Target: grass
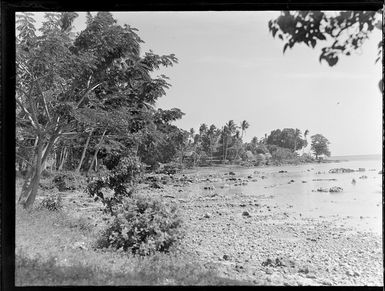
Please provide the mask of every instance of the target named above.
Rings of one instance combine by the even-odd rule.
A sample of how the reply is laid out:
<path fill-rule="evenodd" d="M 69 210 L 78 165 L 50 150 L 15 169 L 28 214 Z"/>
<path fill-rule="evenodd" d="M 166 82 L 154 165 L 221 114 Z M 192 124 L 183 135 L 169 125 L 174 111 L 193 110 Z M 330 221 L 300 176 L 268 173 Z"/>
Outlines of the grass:
<path fill-rule="evenodd" d="M 92 222 L 81 217 L 73 217 L 62 211 L 54 211 L 34 209 L 30 211 L 26 211 L 18 207 L 16 211 L 16 274 L 16 286 L 68 285 L 240 285 L 249 283 L 218 277 L 214 269 L 210 269 L 190 261 L 184 257 L 182 253 L 158 254 L 142 258 L 121 251 L 101 250 L 95 248 L 95 243 L 99 234 L 99 230 L 95 228 Z"/>

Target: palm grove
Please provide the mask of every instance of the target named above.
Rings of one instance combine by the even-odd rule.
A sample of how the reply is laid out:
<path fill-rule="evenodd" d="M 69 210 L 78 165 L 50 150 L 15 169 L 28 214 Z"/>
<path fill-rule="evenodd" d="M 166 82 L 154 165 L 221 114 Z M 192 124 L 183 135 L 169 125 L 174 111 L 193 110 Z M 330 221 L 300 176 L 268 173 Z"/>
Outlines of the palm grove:
<path fill-rule="evenodd" d="M 232 119 L 221 127 L 202 123 L 197 132 L 193 129 L 186 131 L 174 125 L 173 121 L 180 119 L 185 114 L 178 108 L 165 110 L 155 107 L 157 100 L 164 96 L 170 85 L 166 75 L 155 76 L 156 71 L 162 67 L 172 66 L 178 62 L 174 55 L 158 55 L 151 51 L 142 53 L 140 47 L 141 40 L 135 29 L 127 25 L 120 26 L 109 12 L 100 12 L 95 15 L 87 14 L 86 28 L 76 35 L 71 24 L 78 15 L 73 12 L 57 13 L 46 13 L 44 21 L 37 34 L 32 13 L 17 14 L 16 65 L 17 74 L 16 87 L 16 167 L 25 179 L 18 201 L 25 208 L 30 208 L 35 200 L 43 171 L 69 171 L 89 176 L 103 169 L 111 174 L 115 190 L 126 194 L 125 183 L 130 183 L 145 170 L 155 170 L 162 164 L 173 162 L 179 165 L 192 166 L 253 160 L 263 154 L 274 161 L 298 157 L 297 152 L 306 146 L 308 131 L 293 129 L 275 130 L 261 139 L 254 137 L 250 143 L 243 143 L 243 137 L 250 124 L 246 120 L 237 125 Z M 312 137 L 312 148 L 316 155 L 329 155 L 327 139 L 319 134 Z"/>

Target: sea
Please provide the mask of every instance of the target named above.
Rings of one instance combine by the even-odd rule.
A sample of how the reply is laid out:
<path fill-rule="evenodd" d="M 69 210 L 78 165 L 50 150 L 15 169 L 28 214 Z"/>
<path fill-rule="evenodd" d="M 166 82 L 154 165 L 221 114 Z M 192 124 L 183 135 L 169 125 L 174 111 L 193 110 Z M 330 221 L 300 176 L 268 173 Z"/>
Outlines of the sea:
<path fill-rule="evenodd" d="M 208 182 L 206 184 L 214 184 L 217 192 L 223 195 L 237 195 L 254 196 L 261 200 L 268 199 L 279 209 L 286 209 L 294 213 L 300 213 L 302 218 L 331 219 L 342 227 L 350 227 L 356 230 L 372 232 L 378 234 L 382 234 L 382 206 L 383 202 L 382 173 L 382 155 L 359 155 L 355 156 L 337 156 L 329 158 L 329 162 L 295 165 L 273 166 L 246 168 L 234 166 L 203 168 L 194 171 L 197 176 L 211 174 L 215 176 L 220 176 L 231 171 L 235 172 L 239 178 L 251 176 L 258 180 L 242 186 L 236 186 L 226 181 Z M 343 191 L 338 193 L 328 192 L 317 192 L 318 188 L 342 187 Z M 333 168 L 348 168 L 356 171 L 349 173 L 328 173 Z M 203 191 L 204 185 L 195 185 L 197 191 Z"/>

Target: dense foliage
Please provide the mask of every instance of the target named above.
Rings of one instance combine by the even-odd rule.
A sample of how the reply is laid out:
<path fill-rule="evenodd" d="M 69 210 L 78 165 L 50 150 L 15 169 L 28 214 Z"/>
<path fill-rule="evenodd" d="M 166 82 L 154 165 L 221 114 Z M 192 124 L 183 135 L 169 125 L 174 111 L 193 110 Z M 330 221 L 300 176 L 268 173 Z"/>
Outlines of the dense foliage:
<path fill-rule="evenodd" d="M 280 147 L 289 149 L 295 152 L 295 151 L 307 146 L 307 143 L 305 139 L 302 139 L 302 134 L 300 130 L 298 129 L 286 128 L 281 131 L 280 129 L 274 130 L 271 132 L 267 139 L 267 144 L 271 145 L 275 145 Z"/>
<path fill-rule="evenodd" d="M 311 149 L 314 153 L 316 156 L 316 158 L 317 160 L 320 155 L 330 156 L 330 151 L 328 147 L 328 146 L 330 143 L 327 138 L 320 134 L 316 134 L 316 135 L 311 136 Z"/>
<path fill-rule="evenodd" d="M 175 206 L 168 206 L 157 200 L 139 196 L 123 200 L 119 205 L 116 215 L 102 235 L 98 242 L 98 247 L 110 247 L 116 249 L 121 249 L 125 251 L 129 250 L 135 254 L 144 255 L 154 254 L 156 251 L 163 252 L 169 251 L 170 247 L 180 240 L 183 236 L 183 232 L 181 226 L 182 222 Z"/>
<path fill-rule="evenodd" d="M 139 161 L 138 157 L 132 156 L 121 157 L 120 155 L 112 155 L 106 163 L 107 168 L 109 171 L 100 175 L 93 177 L 87 187 L 87 192 L 96 200 L 100 199 L 105 206 L 105 212 L 115 215 L 116 213 L 116 207 L 118 207 L 125 197 L 130 197 L 133 192 L 136 183 L 141 173 L 143 172 L 142 165 Z"/>
<path fill-rule="evenodd" d="M 133 28 L 127 25 L 123 26 L 117 25 L 110 12 L 99 12 L 94 16 L 88 13 L 86 29 L 77 34 L 72 33 L 72 23 L 78 14 L 72 12 L 48 13 L 37 35 L 32 12 L 17 14 L 16 65 L 17 78 L 16 83 L 17 149 L 17 162 L 20 170 L 24 172 L 26 179 L 18 202 L 27 208 L 34 203 L 42 170 L 49 167 L 59 170 L 63 169 L 90 172 L 98 169 L 101 159 L 113 151 L 120 152 L 128 148 L 137 154 L 139 145 L 147 135 L 155 136 L 152 130 L 157 119 L 157 112 L 153 107 L 157 99 L 163 96 L 169 85 L 165 76 L 152 77 L 154 71 L 162 67 L 170 66 L 178 61 L 174 55 L 159 56 L 151 52 L 140 53 L 141 40 Z"/>

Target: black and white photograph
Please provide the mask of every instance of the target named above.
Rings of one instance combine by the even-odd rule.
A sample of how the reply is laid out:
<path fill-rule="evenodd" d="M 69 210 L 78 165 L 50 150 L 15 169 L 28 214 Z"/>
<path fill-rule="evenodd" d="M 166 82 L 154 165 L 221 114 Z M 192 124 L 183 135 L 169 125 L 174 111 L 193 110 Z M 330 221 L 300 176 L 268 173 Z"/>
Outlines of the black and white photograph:
<path fill-rule="evenodd" d="M 15 97 L 15 143 L 15 163 L 8 170 L 15 170 L 15 261 L 15 286 L 102 286 L 159 285 L 332 286 L 383 286 L 383 171 L 382 167 L 383 117 L 383 14 L 382 10 L 106 11 L 42 11 L 29 9 L 15 13 Z"/>

